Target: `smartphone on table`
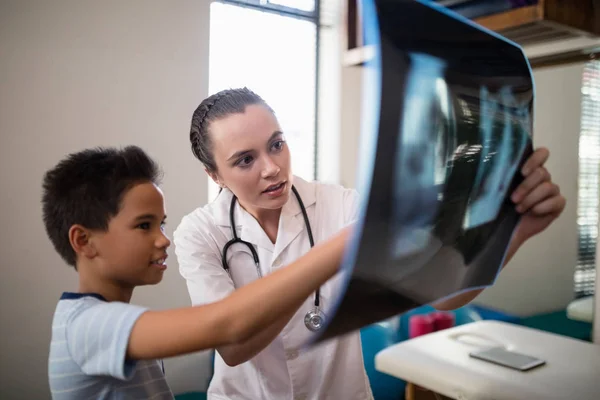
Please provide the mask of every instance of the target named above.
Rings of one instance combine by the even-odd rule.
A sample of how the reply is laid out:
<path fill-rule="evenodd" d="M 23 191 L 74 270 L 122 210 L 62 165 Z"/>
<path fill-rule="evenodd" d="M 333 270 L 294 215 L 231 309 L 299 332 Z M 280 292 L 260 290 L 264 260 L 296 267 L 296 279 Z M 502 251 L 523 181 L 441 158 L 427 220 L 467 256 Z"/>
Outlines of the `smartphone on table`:
<path fill-rule="evenodd" d="M 495 347 L 493 348 L 469 353 L 470 356 L 477 359 L 489 362 L 509 368 L 521 371 L 527 371 L 545 365 L 545 361 L 538 358 L 520 353 L 507 350 L 502 347 Z"/>

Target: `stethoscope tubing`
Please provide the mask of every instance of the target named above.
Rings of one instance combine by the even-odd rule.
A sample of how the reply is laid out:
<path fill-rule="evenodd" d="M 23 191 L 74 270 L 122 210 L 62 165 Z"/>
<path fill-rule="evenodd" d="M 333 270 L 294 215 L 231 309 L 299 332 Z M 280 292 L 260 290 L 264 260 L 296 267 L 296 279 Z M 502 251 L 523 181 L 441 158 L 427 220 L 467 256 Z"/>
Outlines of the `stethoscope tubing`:
<path fill-rule="evenodd" d="M 259 258 L 254 246 L 250 243 L 239 238 L 237 234 L 234 215 L 235 205 L 237 198 L 234 194 L 230 204 L 229 214 L 231 229 L 233 238 L 226 243 L 223 249 L 222 260 L 222 265 L 226 272 L 231 276 L 229 266 L 226 258 L 228 249 L 234 244 L 239 243 L 248 247 L 251 252 L 259 278 L 262 278 L 262 274 L 260 269 Z M 314 247 L 314 240 L 310 222 L 303 202 L 296 188 L 292 184 L 292 190 L 298 202 L 301 209 L 311 248 Z M 320 288 L 318 288 L 315 293 L 315 299 L 314 304 L 317 309 L 320 305 Z"/>

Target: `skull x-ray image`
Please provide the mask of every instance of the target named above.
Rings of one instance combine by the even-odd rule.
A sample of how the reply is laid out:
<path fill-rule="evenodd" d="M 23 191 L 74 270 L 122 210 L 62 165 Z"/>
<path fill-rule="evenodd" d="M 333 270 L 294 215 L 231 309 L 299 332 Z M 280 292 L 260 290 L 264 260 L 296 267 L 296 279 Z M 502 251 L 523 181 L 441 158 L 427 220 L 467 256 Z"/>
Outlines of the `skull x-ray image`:
<path fill-rule="evenodd" d="M 360 5 L 364 43 L 373 50 L 373 56 L 363 64 L 364 80 L 358 190 L 362 197 L 362 209 L 357 229 L 344 261 L 345 285 L 317 341 L 342 334 L 465 291 L 492 285 L 501 267 L 512 235 L 520 219 L 510 200 L 510 194 L 522 180 L 520 169 L 532 150 L 533 101 L 534 93 L 531 69 L 521 47 L 433 3 L 414 0 L 361 0 Z"/>

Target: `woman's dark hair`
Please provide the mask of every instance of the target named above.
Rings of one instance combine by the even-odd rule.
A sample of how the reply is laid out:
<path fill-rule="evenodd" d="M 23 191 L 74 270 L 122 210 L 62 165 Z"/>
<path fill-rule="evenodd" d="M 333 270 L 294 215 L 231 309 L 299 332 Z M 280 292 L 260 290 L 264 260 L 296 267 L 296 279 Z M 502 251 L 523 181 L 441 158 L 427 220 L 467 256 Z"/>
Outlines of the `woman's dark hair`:
<path fill-rule="evenodd" d="M 247 106 L 256 104 L 264 106 L 273 113 L 273 111 L 261 97 L 247 88 L 227 89 L 214 94 L 202 101 L 193 114 L 190 133 L 190 139 L 192 151 L 196 158 L 198 158 L 209 172 L 213 172 L 217 170 L 213 154 L 212 143 L 210 139 L 209 132 L 210 124 L 215 121 L 236 113 L 244 113 Z"/>

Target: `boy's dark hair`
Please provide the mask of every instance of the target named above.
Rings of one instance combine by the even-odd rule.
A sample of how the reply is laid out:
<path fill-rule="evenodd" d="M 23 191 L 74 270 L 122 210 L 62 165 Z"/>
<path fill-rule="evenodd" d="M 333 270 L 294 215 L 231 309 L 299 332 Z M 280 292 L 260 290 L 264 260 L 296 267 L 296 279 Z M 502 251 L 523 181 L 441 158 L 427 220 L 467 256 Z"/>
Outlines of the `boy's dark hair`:
<path fill-rule="evenodd" d="M 119 212 L 122 200 L 127 191 L 136 184 L 149 182 L 159 184 L 161 174 L 159 166 L 141 148 L 134 146 L 129 146 L 122 149 L 110 148 L 93 148 L 70 154 L 44 175 L 42 202 L 44 224 L 47 234 L 57 251 L 67 264 L 76 267 L 76 255 L 70 243 L 68 235 L 69 229 L 75 224 L 79 224 L 87 228 L 97 230 L 107 230 L 110 219 Z"/>

